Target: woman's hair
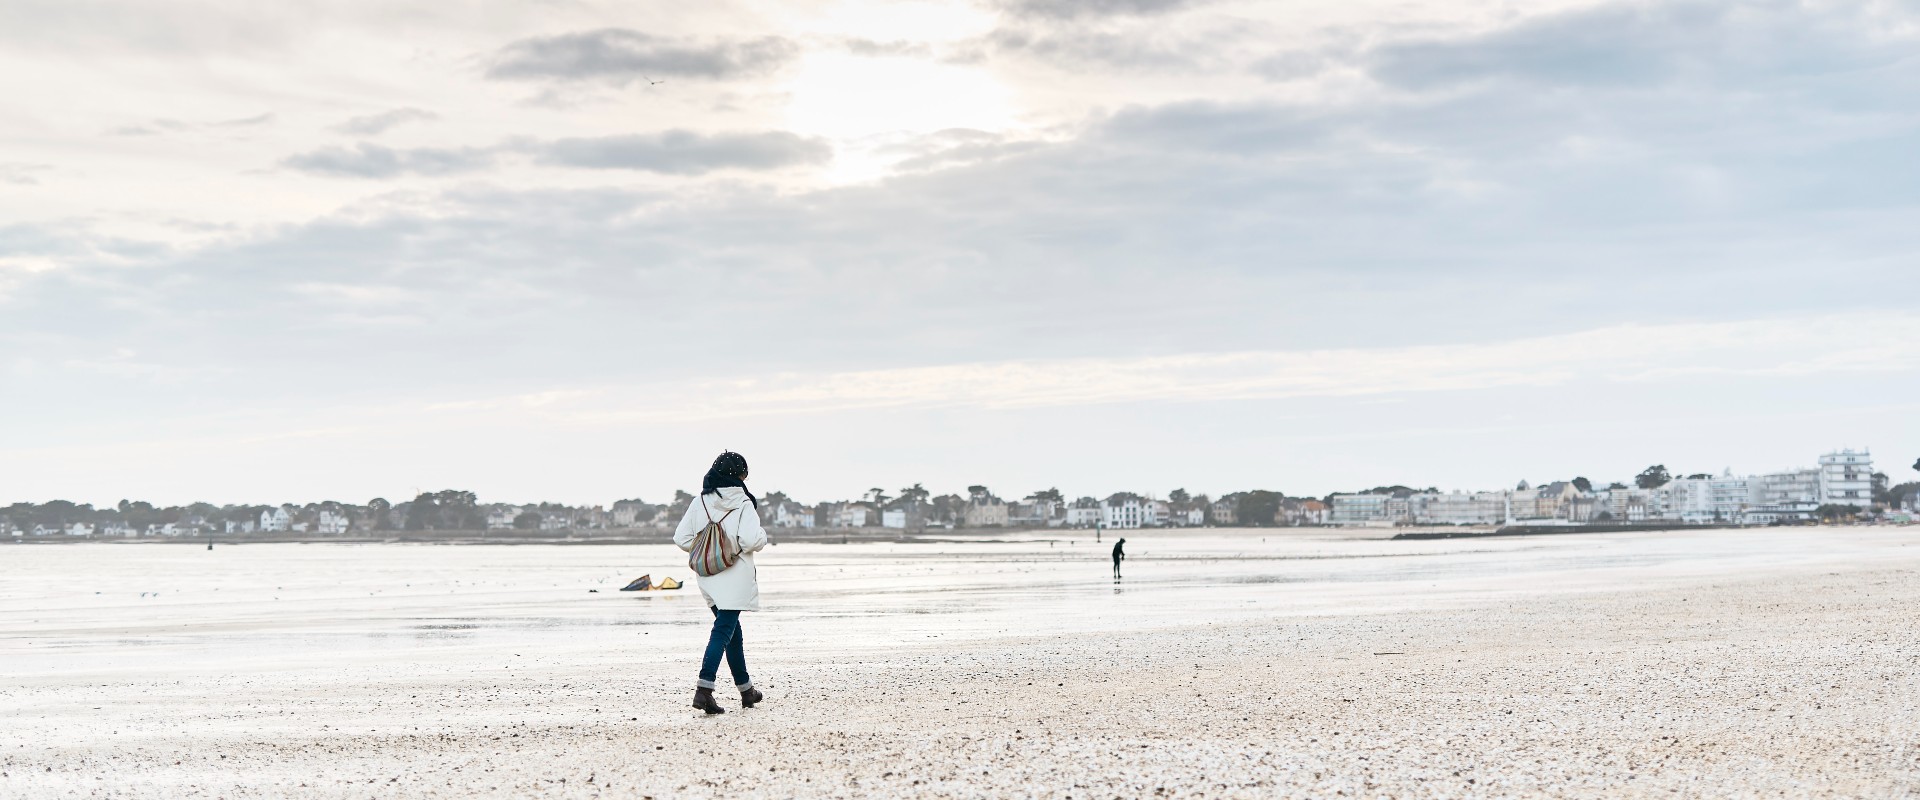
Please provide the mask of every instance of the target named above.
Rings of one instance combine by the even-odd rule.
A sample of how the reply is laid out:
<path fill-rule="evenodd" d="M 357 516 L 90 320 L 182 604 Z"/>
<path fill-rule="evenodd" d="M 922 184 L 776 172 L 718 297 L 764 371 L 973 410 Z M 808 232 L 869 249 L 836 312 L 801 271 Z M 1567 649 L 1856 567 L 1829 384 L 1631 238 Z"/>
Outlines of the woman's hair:
<path fill-rule="evenodd" d="M 758 499 L 745 487 L 744 480 L 748 473 L 748 465 L 744 457 L 732 451 L 725 451 L 717 457 L 703 478 L 703 494 L 718 494 L 719 489 L 725 487 L 740 487 L 752 503 L 758 509 Z"/>

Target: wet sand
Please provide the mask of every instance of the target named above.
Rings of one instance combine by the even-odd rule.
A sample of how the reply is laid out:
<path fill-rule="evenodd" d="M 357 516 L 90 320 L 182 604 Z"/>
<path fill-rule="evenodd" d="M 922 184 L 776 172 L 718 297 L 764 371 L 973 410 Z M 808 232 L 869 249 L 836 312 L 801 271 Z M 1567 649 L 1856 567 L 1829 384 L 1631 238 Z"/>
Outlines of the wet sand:
<path fill-rule="evenodd" d="M 1920 782 L 1920 529 L 1831 528 L 1407 542 L 1324 534 L 1129 533 L 1127 580 L 1113 584 L 1103 544 L 1020 541 L 776 546 L 760 559 L 768 611 L 746 617 L 748 656 L 768 704 L 707 719 L 686 707 L 707 615 L 695 593 L 617 593 L 639 572 L 688 578 L 671 548 L 250 545 L 208 551 L 102 545 L 0 548 L 0 797 L 761 797 L 820 796 L 1034 797 L 1913 796 Z"/>

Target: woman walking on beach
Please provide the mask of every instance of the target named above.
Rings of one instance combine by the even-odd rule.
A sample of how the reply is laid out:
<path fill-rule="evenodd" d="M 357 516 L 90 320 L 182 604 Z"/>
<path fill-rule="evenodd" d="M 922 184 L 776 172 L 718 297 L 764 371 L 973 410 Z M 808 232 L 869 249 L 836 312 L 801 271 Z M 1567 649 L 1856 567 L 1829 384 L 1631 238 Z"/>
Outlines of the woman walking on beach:
<path fill-rule="evenodd" d="M 765 698 L 752 685 L 745 661 L 740 622 L 740 612 L 760 610 L 753 554 L 768 545 L 768 536 L 759 519 L 757 499 L 744 487 L 749 468 L 743 456 L 728 450 L 717 457 L 703 479 L 703 491 L 690 506 L 675 532 L 674 544 L 693 554 L 694 561 L 709 560 L 705 567 L 694 564 L 699 588 L 715 618 L 702 663 L 692 705 L 708 714 L 725 713 L 713 697 L 719 662 L 724 654 L 744 707 L 751 707 Z"/>

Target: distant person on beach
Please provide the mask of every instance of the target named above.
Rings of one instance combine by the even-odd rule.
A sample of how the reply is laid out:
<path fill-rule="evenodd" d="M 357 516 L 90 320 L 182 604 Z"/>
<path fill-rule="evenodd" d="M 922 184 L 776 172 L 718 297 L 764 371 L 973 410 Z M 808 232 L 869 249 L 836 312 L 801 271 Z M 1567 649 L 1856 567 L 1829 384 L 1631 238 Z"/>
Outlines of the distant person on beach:
<path fill-rule="evenodd" d="M 754 555 L 768 545 L 768 536 L 757 514 L 757 499 L 744 487 L 749 468 L 743 456 L 728 450 L 717 457 L 703 479 L 702 492 L 690 506 L 675 532 L 674 543 L 691 554 L 701 534 L 714 524 L 724 536 L 727 553 L 737 553 L 737 561 L 710 575 L 696 575 L 699 589 L 715 618 L 702 663 L 692 705 L 708 714 L 725 713 L 713 698 L 718 667 L 723 653 L 741 697 L 742 707 L 750 708 L 765 698 L 753 686 L 746 666 L 740 622 L 741 611 L 760 611 Z"/>
<path fill-rule="evenodd" d="M 1114 576 L 1115 581 L 1121 580 L 1121 562 L 1125 559 L 1124 546 L 1125 541 L 1124 537 L 1118 540 L 1113 548 L 1112 553 Z"/>

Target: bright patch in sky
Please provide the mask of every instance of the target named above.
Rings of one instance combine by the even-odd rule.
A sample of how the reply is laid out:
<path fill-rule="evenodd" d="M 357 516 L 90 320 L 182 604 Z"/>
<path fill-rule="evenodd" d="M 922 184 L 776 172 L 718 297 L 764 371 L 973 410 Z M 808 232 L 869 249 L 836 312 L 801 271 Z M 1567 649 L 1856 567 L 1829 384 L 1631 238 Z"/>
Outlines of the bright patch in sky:
<path fill-rule="evenodd" d="M 792 19 L 794 29 L 810 33 L 861 38 L 876 41 L 950 41 L 982 35 L 990 31 L 995 23 L 995 16 L 968 3 L 888 2 L 847 2 L 837 4 L 816 16 Z"/>
<path fill-rule="evenodd" d="M 818 53 L 805 58 L 788 88 L 792 98 L 786 116 L 787 127 L 802 134 L 851 139 L 904 132 L 930 132 L 950 128 L 1002 130 L 1015 124 L 1007 90 L 984 70 L 903 57 L 867 57 L 834 53 Z"/>

